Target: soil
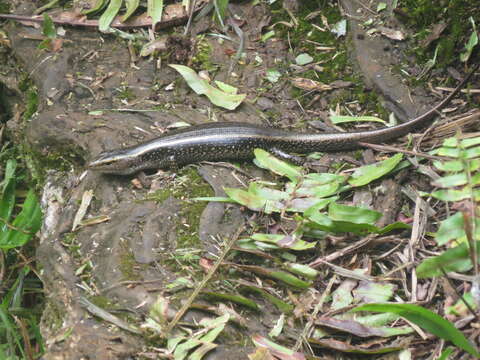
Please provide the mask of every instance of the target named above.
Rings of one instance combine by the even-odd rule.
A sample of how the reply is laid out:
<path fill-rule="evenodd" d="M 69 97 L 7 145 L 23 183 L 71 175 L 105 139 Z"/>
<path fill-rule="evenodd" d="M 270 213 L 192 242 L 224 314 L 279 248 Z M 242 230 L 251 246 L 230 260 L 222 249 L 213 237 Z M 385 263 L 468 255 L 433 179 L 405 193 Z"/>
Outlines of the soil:
<path fill-rule="evenodd" d="M 37 252 L 37 261 L 41 269 L 47 303 L 41 329 L 47 348 L 44 359 L 126 359 L 148 353 L 155 347 L 154 341 L 118 328 L 91 315 L 81 303 L 84 297 L 137 326 L 145 319 L 159 295 L 171 297 L 171 309 L 178 309 L 190 292 L 169 293 L 166 286 L 178 277 L 189 276 L 197 282 L 203 276 L 198 264 L 200 258 L 209 261 L 219 255 L 219 242 L 229 239 L 241 227 L 252 230 L 252 221 L 268 221 L 236 205 L 218 202 L 192 202 L 190 198 L 201 196 L 225 196 L 224 187 L 241 187 L 248 182 L 248 176 L 270 176 L 249 164 L 241 164 L 242 172 L 235 171 L 230 165 L 206 164 L 191 165 L 174 172 L 164 172 L 128 177 L 104 175 L 85 170 L 85 163 L 101 151 L 135 144 L 155 137 L 181 121 L 192 125 L 213 121 L 239 121 L 314 132 L 309 126 L 330 110 L 338 94 L 334 91 L 322 94 L 322 99 L 305 108 L 308 102 L 293 96 L 291 83 L 283 80 L 271 86 L 265 79 L 265 70 L 294 63 L 294 53 L 287 37 L 260 41 L 262 30 L 272 16 L 271 9 L 263 2 L 234 2 L 231 9 L 241 18 L 245 41 L 246 57 L 239 62 L 234 60 L 235 43 L 211 37 L 203 37 L 200 43 L 209 45 L 208 64 L 211 68 L 210 76 L 238 87 L 240 93 L 247 93 L 247 100 L 233 112 L 212 106 L 206 97 L 196 95 L 167 63 L 172 60 L 194 66 L 191 61 L 198 53 L 199 35 L 216 31 L 219 25 L 204 18 L 195 22 L 188 38 L 182 38 L 183 27 L 167 29 L 159 35 L 177 34 L 169 43 L 172 50 L 160 63 L 157 58 L 134 56 L 125 40 L 90 29 L 66 26 L 61 51 L 54 52 L 38 49 L 40 29 L 8 21 L 2 25 L 10 41 L 11 69 L 20 67 L 38 88 L 38 110 L 26 123 L 16 117 L 9 117 L 8 127 L 13 136 L 27 148 L 41 174 L 44 220 Z M 369 93 L 375 91 L 381 96 L 383 106 L 401 121 L 414 117 L 437 102 L 423 87 L 412 89 L 391 69 L 409 56 L 404 52 L 409 43 L 400 43 L 381 36 L 369 36 L 362 25 L 368 15 L 356 0 L 342 0 L 341 4 L 349 25 L 348 51 L 351 59 L 344 72 L 362 74 L 361 81 Z M 278 310 L 259 296 L 253 299 L 261 306 L 261 313 L 241 311 L 245 326 L 229 326 L 218 348 L 206 355 L 204 359 L 245 359 L 254 347 L 248 339 L 254 333 L 266 335 L 280 314 Z M 363 204 L 385 214 L 384 225 L 396 220 L 407 200 L 399 185 L 407 175 L 403 172 L 378 184 L 379 193 L 363 190 L 356 191 L 352 203 Z M 21 95 L 18 72 L 8 71 L 0 76 L 0 91 L 7 94 L 10 114 Z M 108 221 L 72 228 L 79 206 L 86 191 L 93 191 L 93 198 L 85 218 L 107 217 Z M 32 14 L 31 1 L 11 1 L 13 14 Z M 342 155 L 361 164 L 375 161 L 373 150 L 365 150 L 357 160 L 353 154 Z M 326 154 L 316 165 L 323 169 L 343 158 L 336 154 Z M 197 321 L 208 314 L 198 310 L 187 312 L 183 322 Z M 179 249 L 190 250 L 193 264 L 178 262 Z M 391 27 L 402 28 L 393 15 L 387 18 Z M 293 0 L 289 11 L 297 12 L 302 5 Z M 228 279 L 229 273 L 225 268 L 216 280 Z M 231 28 L 227 34 L 237 40 Z M 261 57 L 263 62 L 258 64 L 255 57 Z"/>

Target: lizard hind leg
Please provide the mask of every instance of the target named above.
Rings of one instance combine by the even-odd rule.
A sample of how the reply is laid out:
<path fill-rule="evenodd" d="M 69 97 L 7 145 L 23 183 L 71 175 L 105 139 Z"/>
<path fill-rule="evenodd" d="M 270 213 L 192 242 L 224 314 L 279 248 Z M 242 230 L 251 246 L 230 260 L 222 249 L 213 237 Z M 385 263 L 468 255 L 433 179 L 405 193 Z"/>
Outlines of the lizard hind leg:
<path fill-rule="evenodd" d="M 306 162 L 306 158 L 300 156 L 289 154 L 277 148 L 271 148 L 267 150 L 272 153 L 275 156 L 282 160 L 290 162 L 296 165 L 303 166 Z"/>

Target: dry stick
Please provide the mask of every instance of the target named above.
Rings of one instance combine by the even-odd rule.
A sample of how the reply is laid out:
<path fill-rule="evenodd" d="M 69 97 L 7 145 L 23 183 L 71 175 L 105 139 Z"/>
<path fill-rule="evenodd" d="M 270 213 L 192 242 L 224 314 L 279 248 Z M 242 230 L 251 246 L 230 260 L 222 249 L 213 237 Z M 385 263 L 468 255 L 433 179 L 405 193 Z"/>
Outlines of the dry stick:
<path fill-rule="evenodd" d="M 314 309 L 313 313 L 312 313 L 308 322 L 304 328 L 301 335 L 298 339 L 294 347 L 294 352 L 299 350 L 303 340 L 307 340 L 306 339 L 309 333 L 313 327 L 318 314 L 321 310 L 327 297 L 330 293 L 334 283 L 335 283 L 337 276 L 334 274 L 331 278 L 325 290 L 321 296 L 317 304 Z"/>
<path fill-rule="evenodd" d="M 24 322 L 21 319 L 14 315 L 12 315 L 15 321 L 19 327 L 20 328 L 20 332 L 24 341 L 25 351 L 26 357 L 27 355 L 28 360 L 33 360 L 35 359 L 32 346 L 30 341 L 30 337 Z"/>
<path fill-rule="evenodd" d="M 316 267 L 322 265 L 325 261 L 330 262 L 336 259 L 352 252 L 360 248 L 365 246 L 373 240 L 377 235 L 370 235 L 360 240 L 355 243 L 337 251 L 327 256 L 315 260 L 308 265 L 311 267 Z"/>
<path fill-rule="evenodd" d="M 191 1 L 189 9 L 189 17 L 185 28 L 184 35 L 185 37 L 189 33 L 194 13 L 194 10 L 196 6 L 196 0 L 192 0 L 194 1 Z"/>
<path fill-rule="evenodd" d="M 193 292 L 185 303 L 182 307 L 176 314 L 174 318 L 168 325 L 165 331 L 164 337 L 167 338 L 169 334 L 190 307 L 193 302 L 198 295 L 202 290 L 224 260 L 226 256 L 237 240 L 240 235 L 244 230 L 244 226 L 241 226 L 237 231 L 231 238 L 224 249 L 222 253 L 215 263 L 209 271 L 204 278 Z"/>
<path fill-rule="evenodd" d="M 451 158 L 450 157 L 442 156 L 438 156 L 430 155 L 425 153 L 407 150 L 397 148 L 393 146 L 366 143 L 362 142 L 358 142 L 361 146 L 370 148 L 374 150 L 382 151 L 387 152 L 392 152 L 401 153 L 414 156 L 418 156 L 424 158 L 432 160 L 451 160 Z"/>

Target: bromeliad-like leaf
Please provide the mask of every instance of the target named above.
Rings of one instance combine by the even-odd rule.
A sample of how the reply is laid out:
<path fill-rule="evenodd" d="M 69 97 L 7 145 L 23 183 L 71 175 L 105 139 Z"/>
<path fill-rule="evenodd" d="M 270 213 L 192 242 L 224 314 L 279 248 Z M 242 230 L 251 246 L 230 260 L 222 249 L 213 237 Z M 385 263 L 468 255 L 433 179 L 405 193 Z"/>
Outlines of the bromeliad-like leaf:
<path fill-rule="evenodd" d="M 292 165 L 284 161 L 277 158 L 266 151 L 262 149 L 255 149 L 254 151 L 256 163 L 259 167 L 269 170 L 279 175 L 288 177 L 291 181 L 296 182 L 302 175 L 301 168 L 297 166 Z"/>
<path fill-rule="evenodd" d="M 397 154 L 392 157 L 380 162 L 373 164 L 361 167 L 356 170 L 348 181 L 350 185 L 355 186 L 362 186 L 367 184 L 389 173 L 399 164 L 402 159 L 403 155 L 401 154 Z"/>
<path fill-rule="evenodd" d="M 247 207 L 252 210 L 257 211 L 261 211 L 265 208 L 266 201 L 265 199 L 250 193 L 250 192 L 241 189 L 233 188 L 225 188 L 224 190 L 227 195 L 233 200 L 238 203 Z"/>
<path fill-rule="evenodd" d="M 433 312 L 429 310 L 419 306 L 411 304 L 399 304 L 389 303 L 385 304 L 368 304 L 360 306 L 351 311 L 361 311 L 386 312 L 395 313 L 429 332 L 441 338 L 451 342 L 458 347 L 464 350 L 475 357 L 479 358 L 480 354 L 470 342 L 466 339 L 464 335 L 449 322 Z"/>
<path fill-rule="evenodd" d="M 120 9 L 122 4 L 122 0 L 110 0 L 109 4 L 107 8 L 104 13 L 100 16 L 99 21 L 99 30 L 102 32 L 108 32 L 110 25 L 114 19 L 117 15 Z"/>
<path fill-rule="evenodd" d="M 187 66 L 171 64 L 169 66 L 173 68 L 180 73 L 190 87 L 198 94 L 207 96 L 212 103 L 218 106 L 225 108 L 229 110 L 233 110 L 240 105 L 245 98 L 247 94 L 236 94 L 226 93 L 210 85 L 206 80 L 199 77 L 196 72 Z"/>

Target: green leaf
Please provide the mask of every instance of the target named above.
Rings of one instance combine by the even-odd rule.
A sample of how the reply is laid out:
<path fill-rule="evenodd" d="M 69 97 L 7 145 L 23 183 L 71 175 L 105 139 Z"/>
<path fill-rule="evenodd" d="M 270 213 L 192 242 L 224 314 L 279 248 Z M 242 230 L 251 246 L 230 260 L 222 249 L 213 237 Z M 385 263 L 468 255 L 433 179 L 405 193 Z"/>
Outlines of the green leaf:
<path fill-rule="evenodd" d="M 357 169 L 352 175 L 348 181 L 350 185 L 355 186 L 362 186 L 367 184 L 387 174 L 393 170 L 402 159 L 403 155 L 401 154 L 397 154 L 392 157 L 380 162 L 373 164 L 364 166 Z"/>
<path fill-rule="evenodd" d="M 272 83 L 277 83 L 281 76 L 281 74 L 278 70 L 274 69 L 268 69 L 266 72 L 266 79 Z"/>
<path fill-rule="evenodd" d="M 311 286 L 311 282 L 304 281 L 286 272 L 280 271 L 272 271 L 268 274 L 273 278 L 279 280 L 291 286 L 301 289 L 306 289 L 310 287 Z"/>
<path fill-rule="evenodd" d="M 155 30 L 155 27 L 157 23 L 161 21 L 163 10 L 163 0 L 148 0 L 147 3 L 147 13 L 152 19 L 152 29 Z"/>
<path fill-rule="evenodd" d="M 50 39 L 52 39 L 56 38 L 56 30 L 53 22 L 50 16 L 46 13 L 43 14 L 42 33 L 43 35 Z"/>
<path fill-rule="evenodd" d="M 287 183 L 286 190 L 288 193 L 303 197 L 305 196 L 319 198 L 325 198 L 339 192 L 341 185 L 345 182 L 346 178 L 345 176 L 325 173 L 321 174 L 315 173 L 305 175 L 299 187 L 297 183 Z"/>
<path fill-rule="evenodd" d="M 350 122 L 375 122 L 386 123 L 384 120 L 377 117 L 371 116 L 347 116 L 333 115 L 329 117 L 333 124 L 347 123 Z"/>
<path fill-rule="evenodd" d="M 377 12 L 380 12 L 386 9 L 387 8 L 387 4 L 384 2 L 379 2 L 377 6 Z"/>
<path fill-rule="evenodd" d="M 122 0 L 110 0 L 109 4 L 107 8 L 104 13 L 100 16 L 99 21 L 99 30 L 102 32 L 108 32 L 110 28 L 110 25 L 118 13 L 122 4 Z"/>
<path fill-rule="evenodd" d="M 10 221 L 10 219 L 15 203 L 15 193 L 16 183 L 15 172 L 17 165 L 16 161 L 12 159 L 8 160 L 6 165 L 4 179 L 2 183 L 3 187 L 2 191 L 2 195 L 0 199 L 0 234 L 8 230 L 6 223 Z"/>
<path fill-rule="evenodd" d="M 476 29 L 475 23 L 473 19 L 473 17 L 469 17 L 470 21 L 472 24 L 473 30 L 470 36 L 469 40 L 465 46 L 465 51 L 460 55 L 460 59 L 463 63 L 464 62 L 468 61 L 473 50 L 478 43 L 478 35 Z"/>
<path fill-rule="evenodd" d="M 254 335 L 252 338 L 253 343 L 258 347 L 262 347 L 267 348 L 272 352 L 272 354 L 281 359 L 292 360 L 301 360 L 305 359 L 304 355 L 282 346 L 260 335 Z"/>
<path fill-rule="evenodd" d="M 464 350 L 470 354 L 478 358 L 480 357 L 480 353 L 475 348 L 465 337 L 465 336 L 448 321 L 431 311 L 419 306 L 411 304 L 390 304 L 368 304 L 360 306 L 352 310 L 356 312 L 361 311 L 386 312 L 395 313 L 419 326 L 425 330 L 441 338 L 451 342 L 458 347 Z"/>
<path fill-rule="evenodd" d="M 269 31 L 261 36 L 261 42 L 266 42 L 266 41 L 274 36 L 275 36 L 275 32 L 276 31 L 273 30 Z"/>
<path fill-rule="evenodd" d="M 40 229 L 42 213 L 41 212 L 40 205 L 33 190 L 30 190 L 28 193 L 24 203 L 22 211 L 18 214 L 12 223 L 12 226 L 23 231 L 19 231 L 11 229 L 0 234 L 0 248 L 7 249 L 22 246 Z"/>
<path fill-rule="evenodd" d="M 207 96 L 210 101 L 214 104 L 229 110 L 233 110 L 240 105 L 245 98 L 247 94 L 232 94 L 226 93 L 212 86 L 204 79 L 200 78 L 196 72 L 187 66 L 171 64 L 169 66 L 179 72 L 193 91 L 198 94 Z"/>
<path fill-rule="evenodd" d="M 472 196 L 472 191 L 468 185 L 462 189 L 457 190 L 455 189 L 443 189 L 432 192 L 431 196 L 437 199 L 447 202 L 452 201 L 450 202 L 455 202 L 471 198 Z M 477 189 L 473 189 L 473 195 L 476 200 L 480 197 L 480 191 Z"/>
<path fill-rule="evenodd" d="M 225 93 L 232 94 L 234 95 L 238 93 L 238 88 L 235 87 L 225 83 L 221 81 L 215 80 L 215 83 L 219 89 L 225 92 Z"/>
<path fill-rule="evenodd" d="M 127 21 L 130 16 L 136 11 L 139 5 L 139 0 L 125 0 L 126 10 L 125 14 L 122 16 L 120 21 L 123 22 Z"/>
<path fill-rule="evenodd" d="M 249 185 L 248 191 L 249 193 L 262 198 L 266 200 L 278 201 L 285 200 L 289 199 L 289 195 L 285 192 L 279 190 L 273 189 L 266 187 L 263 186 L 257 182 L 251 182 Z"/>
<path fill-rule="evenodd" d="M 339 204 L 332 202 L 329 206 L 328 213 L 329 217 L 333 220 L 338 221 L 344 221 L 356 224 L 373 224 L 382 217 L 382 214 L 376 211 L 358 207 L 350 206 Z"/>
<path fill-rule="evenodd" d="M 224 26 L 224 20 L 226 16 L 227 7 L 228 7 L 229 0 L 216 0 L 214 1 L 215 11 L 215 15 L 218 22 L 223 26 Z"/>
<path fill-rule="evenodd" d="M 469 254 L 469 249 L 467 243 L 463 243 L 458 246 L 447 250 L 440 255 L 423 260 L 421 264 L 416 268 L 418 278 L 425 278 L 443 275 L 442 269 L 446 272 L 465 272 L 471 269 L 472 267 Z M 480 242 L 477 240 L 477 252 L 480 256 Z"/>
<path fill-rule="evenodd" d="M 359 285 L 353 292 L 357 303 L 362 302 L 384 302 L 389 300 L 393 295 L 395 288 L 395 286 L 389 283 L 378 283 L 370 281 L 361 281 Z"/>
<path fill-rule="evenodd" d="M 432 184 L 433 186 L 446 188 L 450 188 L 458 186 L 465 185 L 467 182 L 467 174 L 465 173 L 459 173 L 457 174 L 453 174 L 441 177 L 435 180 Z"/>
<path fill-rule="evenodd" d="M 301 65 L 300 66 L 306 65 L 310 63 L 314 60 L 310 55 L 306 53 L 302 53 L 297 56 L 295 60 L 297 65 Z"/>
<path fill-rule="evenodd" d="M 240 295 L 234 295 L 214 292 L 210 292 L 206 291 L 201 293 L 202 294 L 212 299 L 224 301 L 229 301 L 233 303 L 247 307 L 253 310 L 259 310 L 258 306 L 255 302 Z"/>
<path fill-rule="evenodd" d="M 294 307 L 293 305 L 289 304 L 269 293 L 261 288 L 256 286 L 251 286 L 245 285 L 241 284 L 246 290 L 254 292 L 261 295 L 275 306 L 282 312 L 285 313 L 290 313 L 293 311 Z"/>
<path fill-rule="evenodd" d="M 307 250 L 315 247 L 317 243 L 313 242 L 307 242 L 300 239 L 295 236 L 291 235 L 273 234 L 264 234 L 256 233 L 251 236 L 252 240 L 275 244 L 279 248 L 291 249 L 298 251 Z"/>
<path fill-rule="evenodd" d="M 262 168 L 267 169 L 279 175 L 288 177 L 292 181 L 296 181 L 302 176 L 301 167 L 295 166 L 288 163 L 277 158 L 266 151 L 262 149 L 255 149 L 254 152 L 257 165 Z"/>
<path fill-rule="evenodd" d="M 452 240 L 456 240 L 464 236 L 465 236 L 464 223 L 463 215 L 461 212 L 457 212 L 457 213 L 453 215 L 442 221 L 436 234 L 435 239 L 438 245 L 444 245 Z"/>
<path fill-rule="evenodd" d="M 315 280 L 319 274 L 319 271 L 309 266 L 304 264 L 292 263 L 287 263 L 285 266 L 286 269 L 291 272 L 297 275 L 299 275 L 311 280 Z"/>
<path fill-rule="evenodd" d="M 390 224 L 381 229 L 378 230 L 377 233 L 382 235 L 394 230 L 407 229 L 411 229 L 411 226 L 405 223 L 401 222 L 397 222 Z"/>
<path fill-rule="evenodd" d="M 446 349 L 445 349 L 436 360 L 448 360 L 450 356 L 454 351 L 454 348 L 450 347 Z"/>
<path fill-rule="evenodd" d="M 333 33 L 338 37 L 345 36 L 346 34 L 347 27 L 347 23 L 346 19 L 342 19 L 332 26 L 331 31 Z"/>
<path fill-rule="evenodd" d="M 244 190 L 235 188 L 225 188 L 224 190 L 227 195 L 233 200 L 238 203 L 245 206 L 254 211 L 262 211 L 266 204 L 266 200 L 262 198 L 248 192 Z"/>
<path fill-rule="evenodd" d="M 104 0 L 97 0 L 93 6 L 89 9 L 85 10 L 81 12 L 83 15 L 87 15 L 92 14 L 98 12 L 103 9 L 106 5 L 106 1 Z"/>

